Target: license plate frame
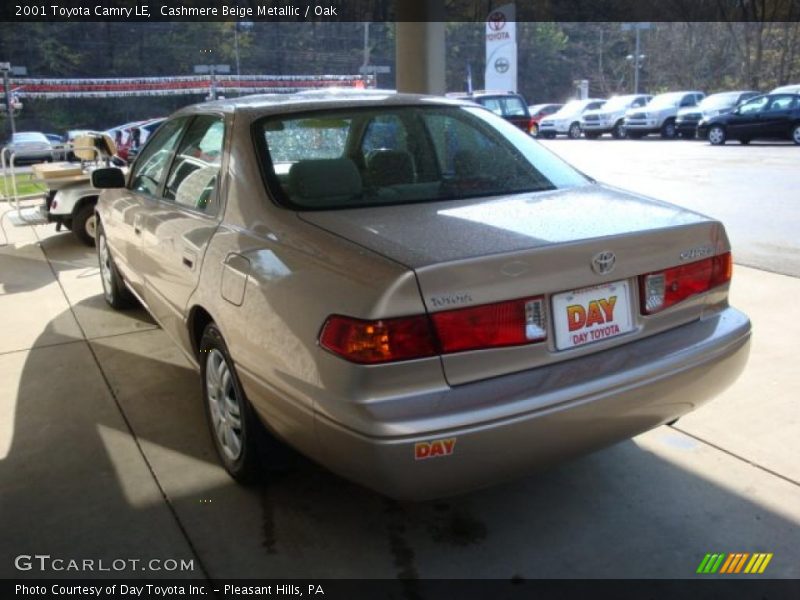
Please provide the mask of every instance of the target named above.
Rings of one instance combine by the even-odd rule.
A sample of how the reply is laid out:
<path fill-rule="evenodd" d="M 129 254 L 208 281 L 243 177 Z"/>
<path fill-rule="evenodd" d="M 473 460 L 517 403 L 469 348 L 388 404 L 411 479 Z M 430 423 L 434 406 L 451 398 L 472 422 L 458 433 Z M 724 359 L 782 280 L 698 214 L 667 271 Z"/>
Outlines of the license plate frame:
<path fill-rule="evenodd" d="M 629 333 L 635 329 L 631 292 L 631 284 L 629 280 L 620 280 L 555 294 L 551 298 L 551 306 L 554 328 L 554 340 L 557 351 L 567 350 L 618 337 Z"/>

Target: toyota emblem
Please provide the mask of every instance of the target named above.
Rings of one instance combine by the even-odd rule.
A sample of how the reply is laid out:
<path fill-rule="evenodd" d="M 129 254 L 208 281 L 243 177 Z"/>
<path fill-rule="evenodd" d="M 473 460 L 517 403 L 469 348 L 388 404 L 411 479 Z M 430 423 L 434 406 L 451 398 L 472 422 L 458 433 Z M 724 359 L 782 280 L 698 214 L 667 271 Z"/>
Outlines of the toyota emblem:
<path fill-rule="evenodd" d="M 604 251 L 597 254 L 592 258 L 591 265 L 594 272 L 600 275 L 609 274 L 615 269 L 616 255 L 611 251 Z"/>
<path fill-rule="evenodd" d="M 510 64 L 509 60 L 504 57 L 499 57 L 494 63 L 494 67 L 497 72 L 502 74 L 507 72 L 510 68 Z"/>
<path fill-rule="evenodd" d="M 500 11 L 495 11 L 489 16 L 488 21 L 489 28 L 494 31 L 498 31 L 504 28 L 506 22 L 506 18 L 504 13 Z"/>

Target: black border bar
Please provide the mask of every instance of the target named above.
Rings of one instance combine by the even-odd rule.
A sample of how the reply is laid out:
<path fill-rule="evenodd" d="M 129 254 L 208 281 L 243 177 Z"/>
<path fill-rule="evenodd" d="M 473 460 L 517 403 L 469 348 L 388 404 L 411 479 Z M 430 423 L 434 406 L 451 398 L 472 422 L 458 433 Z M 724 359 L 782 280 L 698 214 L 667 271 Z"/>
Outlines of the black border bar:
<path fill-rule="evenodd" d="M 4 580 L 0 588 L 0 598 L 31 598 L 59 600 L 85 598 L 162 600 L 171 598 L 196 600 L 213 598 L 225 600 L 256 598 L 265 599 L 318 598 L 326 600 L 445 600 L 449 599 L 468 600 L 527 600 L 533 598 L 540 600 L 600 599 L 631 600 L 687 599 L 696 600 L 779 600 L 800 598 L 800 580 L 763 579 L 756 577 L 721 576 L 713 579 L 659 580 L 528 580 L 518 577 L 505 580 L 472 580 L 381 579 L 299 580 L 229 580 L 208 582 L 204 580 L 136 580 L 74 579 Z M 130 593 L 130 587 L 142 588 L 143 593 L 137 596 Z"/>
<path fill-rule="evenodd" d="M 0 22 L 62 22 L 123 21 L 137 22 L 160 21 L 227 21 L 320 22 L 331 21 L 354 22 L 411 21 L 482 22 L 491 11 L 510 0 L 8 0 L 0 3 Z M 516 0 L 517 21 L 590 22 L 608 21 L 617 22 L 705 22 L 709 21 L 774 22 L 800 20 L 800 0 Z"/>

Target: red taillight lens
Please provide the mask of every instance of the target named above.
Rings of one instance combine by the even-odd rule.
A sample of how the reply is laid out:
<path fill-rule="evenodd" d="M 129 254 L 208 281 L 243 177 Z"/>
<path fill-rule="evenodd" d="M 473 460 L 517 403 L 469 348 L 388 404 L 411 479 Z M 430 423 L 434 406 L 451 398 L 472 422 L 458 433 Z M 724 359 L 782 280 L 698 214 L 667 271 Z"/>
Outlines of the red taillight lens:
<path fill-rule="evenodd" d="M 732 274 L 732 260 L 730 252 L 689 264 L 674 267 L 660 272 L 650 273 L 639 277 L 640 288 L 641 310 L 642 314 L 654 314 L 690 297 L 707 291 L 730 281 Z"/>
<path fill-rule="evenodd" d="M 436 313 L 431 315 L 442 349 L 445 353 L 487 348 L 526 344 L 547 339 L 544 319 L 543 296 L 536 297 Z"/>
<path fill-rule="evenodd" d="M 529 120 L 528 127 L 528 131 L 530 134 L 534 133 L 536 124 L 536 122 L 534 118 L 530 118 Z"/>
<path fill-rule="evenodd" d="M 350 361 L 362 364 L 373 364 L 427 357 L 439 354 L 540 342 L 546 339 L 546 331 L 543 296 L 435 313 L 429 319 L 426 315 L 373 321 L 368 321 L 335 315 L 328 318 L 320 335 L 321 346 Z"/>
<path fill-rule="evenodd" d="M 436 354 L 436 345 L 427 315 L 373 321 L 369 321 L 334 315 L 325 322 L 320 337 L 320 344 L 332 352 L 350 361 L 362 364 L 373 364 L 431 356 Z"/>

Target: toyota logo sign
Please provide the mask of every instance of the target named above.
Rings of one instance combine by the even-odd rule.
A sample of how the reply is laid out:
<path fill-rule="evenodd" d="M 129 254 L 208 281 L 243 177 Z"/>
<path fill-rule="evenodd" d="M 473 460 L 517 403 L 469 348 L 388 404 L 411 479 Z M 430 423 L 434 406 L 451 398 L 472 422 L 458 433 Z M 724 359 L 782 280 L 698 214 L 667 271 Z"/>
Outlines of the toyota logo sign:
<path fill-rule="evenodd" d="M 505 14 L 499 11 L 495 11 L 489 15 L 488 20 L 488 27 L 494 31 L 500 31 L 506 25 L 506 19 Z"/>
<path fill-rule="evenodd" d="M 592 258 L 591 265 L 594 272 L 600 275 L 609 274 L 615 269 L 616 255 L 611 251 L 604 251 L 597 254 Z"/>
<path fill-rule="evenodd" d="M 505 73 L 509 70 L 510 66 L 509 60 L 503 57 L 499 57 L 494 63 L 495 70 L 499 73 Z"/>

